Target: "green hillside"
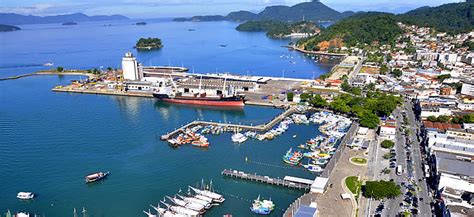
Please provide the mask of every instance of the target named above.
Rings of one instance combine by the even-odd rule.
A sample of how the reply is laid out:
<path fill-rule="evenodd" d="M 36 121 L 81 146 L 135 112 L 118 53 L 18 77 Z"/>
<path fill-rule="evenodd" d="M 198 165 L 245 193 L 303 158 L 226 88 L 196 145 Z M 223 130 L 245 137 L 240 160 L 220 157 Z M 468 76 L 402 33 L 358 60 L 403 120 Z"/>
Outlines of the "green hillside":
<path fill-rule="evenodd" d="M 444 32 L 450 32 L 455 33 L 462 32 L 466 32 L 474 30 L 474 1 L 468 0 L 468 2 L 446 4 L 436 7 L 424 7 L 410 11 L 397 17 L 402 22 L 419 26 L 423 26 L 432 27 L 439 31 Z"/>
<path fill-rule="evenodd" d="M 333 39 L 341 39 L 343 44 L 346 46 L 353 46 L 360 45 L 358 46 L 370 45 L 375 43 L 380 44 L 392 44 L 398 36 L 402 34 L 402 30 L 396 23 L 396 18 L 393 14 L 369 12 L 371 13 L 361 13 L 344 19 L 322 31 L 320 35 L 301 40 L 297 43 L 299 47 L 303 47 L 307 50 L 319 50 L 321 49 L 318 44 L 325 41 L 329 41 Z"/>

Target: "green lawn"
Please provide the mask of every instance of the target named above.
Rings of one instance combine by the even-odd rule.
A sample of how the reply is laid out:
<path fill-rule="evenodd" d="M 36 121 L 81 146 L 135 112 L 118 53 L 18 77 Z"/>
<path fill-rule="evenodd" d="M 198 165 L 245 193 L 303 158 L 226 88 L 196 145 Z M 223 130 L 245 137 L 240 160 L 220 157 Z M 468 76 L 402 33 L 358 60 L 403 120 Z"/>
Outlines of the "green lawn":
<path fill-rule="evenodd" d="M 348 188 L 353 194 L 357 194 L 357 193 L 360 189 L 359 190 L 360 183 L 357 176 L 349 176 L 351 177 L 347 177 L 346 176 L 345 183 Z"/>
<path fill-rule="evenodd" d="M 367 164 L 367 159 L 365 158 L 355 157 L 351 159 L 352 162 L 358 164 Z"/>

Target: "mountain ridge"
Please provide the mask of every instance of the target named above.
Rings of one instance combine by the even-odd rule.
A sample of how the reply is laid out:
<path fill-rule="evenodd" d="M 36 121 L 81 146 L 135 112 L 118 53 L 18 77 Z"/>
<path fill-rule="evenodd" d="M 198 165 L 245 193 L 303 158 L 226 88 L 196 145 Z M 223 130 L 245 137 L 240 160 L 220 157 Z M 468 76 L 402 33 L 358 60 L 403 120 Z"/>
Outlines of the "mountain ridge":
<path fill-rule="evenodd" d="M 129 19 L 128 17 L 121 15 L 116 14 L 114 15 L 101 15 L 89 16 L 85 14 L 81 13 L 76 13 L 60 15 L 48 16 L 44 16 L 24 15 L 13 13 L 0 13 L 0 23 L 3 24 L 13 25 L 32 24 L 60 23 L 69 22 L 90 22 L 97 21 L 116 20 L 120 20 Z"/>
<path fill-rule="evenodd" d="M 336 21 L 354 14 L 352 11 L 339 12 L 318 1 L 314 0 L 310 2 L 297 3 L 299 4 L 291 6 L 278 5 L 268 6 L 262 11 L 258 13 L 243 10 L 232 12 L 225 16 L 220 15 L 198 16 L 194 16 L 190 18 L 175 18 L 174 21 L 220 21 L 225 20 L 242 22 L 243 21 L 268 20 L 288 22 L 292 22 L 304 20 L 315 21 Z"/>

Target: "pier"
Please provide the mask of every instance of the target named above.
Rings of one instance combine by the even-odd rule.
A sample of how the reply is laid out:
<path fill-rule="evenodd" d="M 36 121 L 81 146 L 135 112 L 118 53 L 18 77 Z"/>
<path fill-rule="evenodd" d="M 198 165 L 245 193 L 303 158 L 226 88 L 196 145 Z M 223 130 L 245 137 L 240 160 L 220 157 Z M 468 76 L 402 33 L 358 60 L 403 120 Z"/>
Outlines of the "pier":
<path fill-rule="evenodd" d="M 174 137 L 177 134 L 184 132 L 188 128 L 200 125 L 203 126 L 218 126 L 223 127 L 225 131 L 245 130 L 262 132 L 263 131 L 267 131 L 280 122 L 285 118 L 289 116 L 297 111 L 295 107 L 291 107 L 281 114 L 277 116 L 269 122 L 263 125 L 252 126 L 246 125 L 226 123 L 221 123 L 205 121 L 194 121 L 187 124 L 173 131 L 168 133 L 161 136 L 161 140 L 167 140 Z"/>
<path fill-rule="evenodd" d="M 284 179 L 276 178 L 271 178 L 271 177 L 254 174 L 246 173 L 242 171 L 239 171 L 230 169 L 226 169 L 221 172 L 221 173 L 224 177 L 225 176 L 233 178 L 237 178 L 245 180 L 257 182 L 273 185 L 285 187 L 289 188 L 309 190 L 311 188 L 311 184 L 308 184 L 313 181 L 311 180 L 306 180 L 298 178 L 286 176 Z M 289 180 L 301 180 L 300 182 L 292 181 Z"/>

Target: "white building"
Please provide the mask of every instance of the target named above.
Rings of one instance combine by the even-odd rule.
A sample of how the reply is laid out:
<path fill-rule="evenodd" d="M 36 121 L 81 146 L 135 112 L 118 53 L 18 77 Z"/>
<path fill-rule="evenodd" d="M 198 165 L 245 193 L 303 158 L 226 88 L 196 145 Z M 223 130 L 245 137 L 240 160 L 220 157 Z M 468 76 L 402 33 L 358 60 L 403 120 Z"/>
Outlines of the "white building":
<path fill-rule="evenodd" d="M 382 122 L 380 128 L 380 138 L 383 140 L 381 141 L 385 140 L 396 141 L 396 121 L 392 120 L 389 120 Z"/>
<path fill-rule="evenodd" d="M 133 81 L 140 80 L 142 77 L 139 69 L 137 60 L 136 59 L 131 52 L 127 52 L 123 58 L 122 59 L 122 64 L 123 76 L 125 80 L 129 80 Z"/>
<path fill-rule="evenodd" d="M 461 94 L 470 96 L 474 96 L 474 85 L 466 83 L 463 83 L 461 91 Z"/>

